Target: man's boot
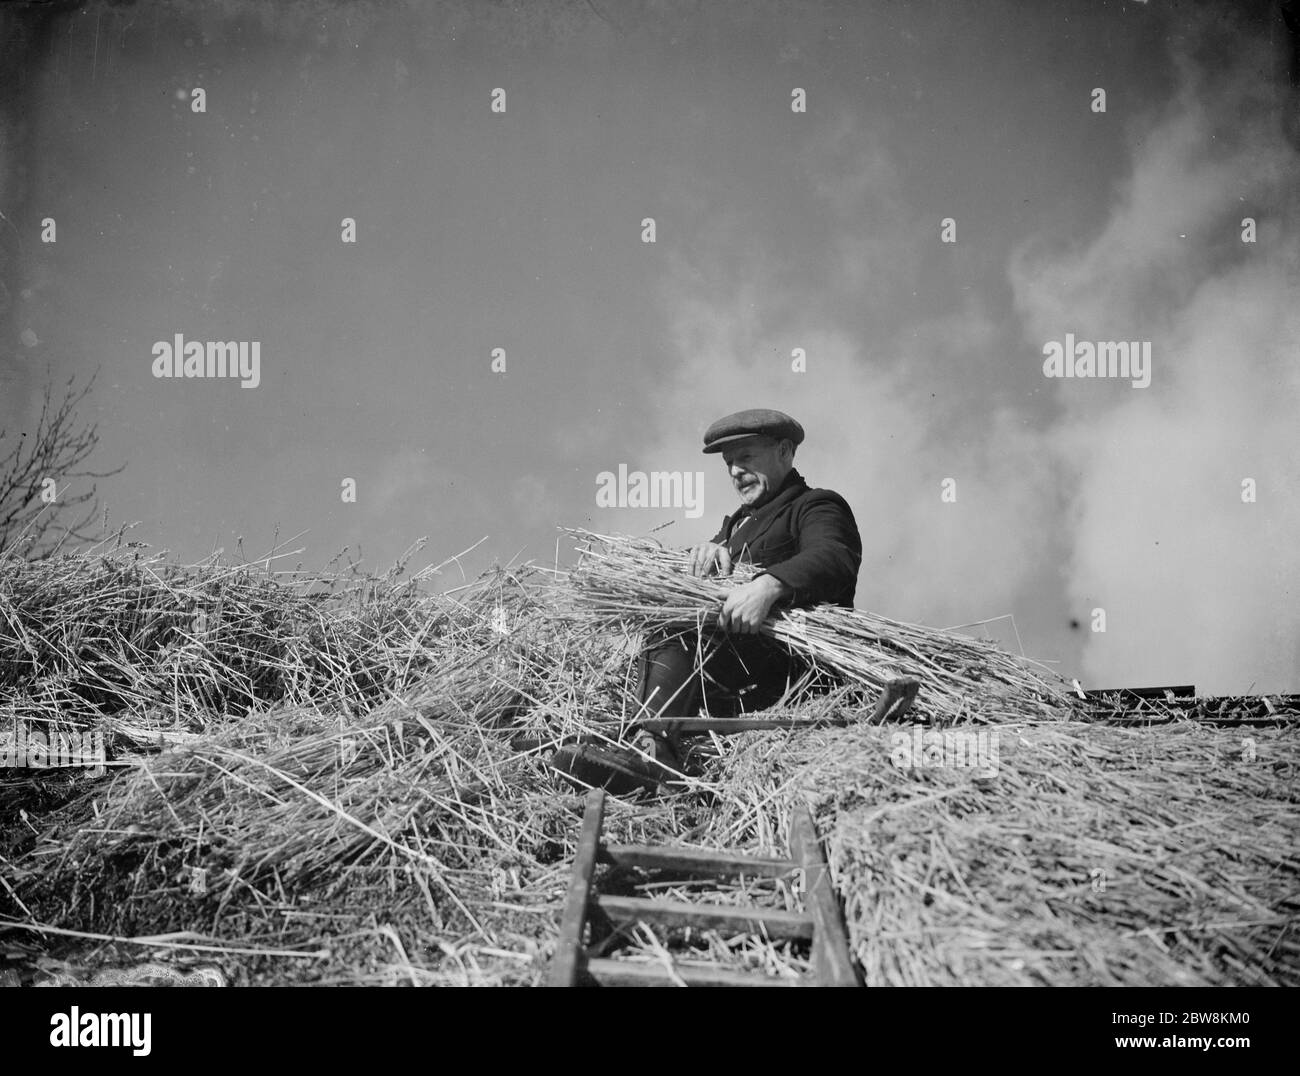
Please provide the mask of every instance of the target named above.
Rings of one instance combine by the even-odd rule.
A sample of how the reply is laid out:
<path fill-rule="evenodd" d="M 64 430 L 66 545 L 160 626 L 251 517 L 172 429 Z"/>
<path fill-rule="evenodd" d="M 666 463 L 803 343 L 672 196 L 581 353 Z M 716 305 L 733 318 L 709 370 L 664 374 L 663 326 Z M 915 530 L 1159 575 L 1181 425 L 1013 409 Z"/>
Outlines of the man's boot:
<path fill-rule="evenodd" d="M 675 735 L 655 735 L 645 730 L 634 730 L 630 747 L 590 742 L 560 746 L 548 761 L 552 769 L 582 786 L 601 787 L 616 795 L 626 795 L 638 790 L 655 791 L 663 782 L 681 778 L 681 769 Z M 694 682 L 694 653 L 680 639 L 649 639 L 641 656 L 637 689 L 638 709 L 635 719 L 663 716 L 691 716 L 694 712 L 699 685 Z"/>
<path fill-rule="evenodd" d="M 634 735 L 631 747 L 594 743 L 566 745 L 558 749 L 549 760 L 550 767 L 580 787 L 601 787 L 615 795 L 626 795 L 641 790 L 654 792 L 663 783 L 680 777 L 680 764 L 668 739 L 643 730 Z"/>

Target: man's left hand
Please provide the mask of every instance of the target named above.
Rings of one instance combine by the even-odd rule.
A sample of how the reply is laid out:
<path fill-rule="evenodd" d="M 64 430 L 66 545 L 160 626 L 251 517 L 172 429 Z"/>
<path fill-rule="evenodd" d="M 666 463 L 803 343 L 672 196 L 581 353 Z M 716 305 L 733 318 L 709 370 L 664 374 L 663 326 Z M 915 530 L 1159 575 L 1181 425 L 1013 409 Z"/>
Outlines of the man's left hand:
<path fill-rule="evenodd" d="M 763 575 L 745 584 L 736 587 L 728 594 L 720 614 L 718 623 L 722 630 L 742 634 L 757 634 L 774 603 L 791 593 L 789 587 L 771 575 Z"/>

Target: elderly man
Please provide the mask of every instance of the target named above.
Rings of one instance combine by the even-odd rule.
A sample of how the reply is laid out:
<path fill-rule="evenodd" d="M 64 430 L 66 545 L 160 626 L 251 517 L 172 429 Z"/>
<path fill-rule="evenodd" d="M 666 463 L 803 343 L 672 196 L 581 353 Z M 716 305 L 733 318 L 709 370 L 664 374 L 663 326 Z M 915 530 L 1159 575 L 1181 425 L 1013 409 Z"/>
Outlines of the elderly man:
<path fill-rule="evenodd" d="M 838 493 L 809 487 L 792 462 L 805 433 L 799 423 L 780 411 L 758 409 L 739 412 L 714 422 L 704 434 L 704 453 L 720 453 L 742 503 L 711 541 L 689 550 L 691 573 L 701 576 L 730 574 L 735 563 L 749 562 L 763 569 L 752 580 L 730 590 L 719 615 L 720 635 L 700 641 L 693 631 L 651 638 L 641 656 L 638 692 L 641 718 L 693 716 L 702 703 L 711 716 L 729 716 L 770 706 L 805 672 L 805 665 L 787 650 L 757 632 L 775 605 L 806 606 L 827 602 L 852 607 L 862 547 L 852 510 Z M 641 730 L 628 748 L 588 743 L 561 747 L 551 759 L 552 768 L 582 784 L 605 787 L 616 794 L 654 787 L 682 771 L 675 739 Z M 697 666 L 698 653 L 711 651 L 700 670 Z"/>

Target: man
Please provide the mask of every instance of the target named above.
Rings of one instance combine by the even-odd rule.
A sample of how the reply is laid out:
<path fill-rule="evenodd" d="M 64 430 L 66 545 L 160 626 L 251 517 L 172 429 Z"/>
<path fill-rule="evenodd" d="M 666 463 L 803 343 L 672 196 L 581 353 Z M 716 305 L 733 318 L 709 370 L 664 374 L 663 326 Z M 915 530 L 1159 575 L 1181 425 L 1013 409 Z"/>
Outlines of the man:
<path fill-rule="evenodd" d="M 785 648 L 757 633 L 774 606 L 809 606 L 823 602 L 852 607 L 862 547 L 852 510 L 838 493 L 809 487 L 792 463 L 805 434 L 798 421 L 779 411 L 755 408 L 714 421 L 704 435 L 704 453 L 720 453 L 742 503 L 712 540 L 689 550 L 690 571 L 697 576 L 729 575 L 736 563 L 749 562 L 764 569 L 751 580 L 730 590 L 718 617 L 719 634 L 700 640 L 692 630 L 649 639 L 641 656 L 638 687 L 639 717 L 693 716 L 702 702 L 710 715 L 727 716 L 771 706 L 807 668 Z M 596 744 L 562 746 L 551 759 L 552 768 L 584 784 L 605 787 L 617 794 L 653 787 L 682 771 L 676 739 L 641 731 L 633 737 L 633 749 Z M 707 653 L 702 669 L 696 667 L 699 653 Z"/>

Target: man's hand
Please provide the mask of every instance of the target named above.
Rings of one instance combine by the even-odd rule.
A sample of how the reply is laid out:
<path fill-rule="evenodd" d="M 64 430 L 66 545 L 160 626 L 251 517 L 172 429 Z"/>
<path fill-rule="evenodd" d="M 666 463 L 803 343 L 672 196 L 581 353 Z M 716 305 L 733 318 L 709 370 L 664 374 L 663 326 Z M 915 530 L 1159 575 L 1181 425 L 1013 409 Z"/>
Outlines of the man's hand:
<path fill-rule="evenodd" d="M 689 560 L 691 575 L 705 577 L 715 574 L 730 575 L 733 567 L 731 556 L 726 546 L 717 543 L 707 542 L 690 549 Z"/>
<path fill-rule="evenodd" d="M 792 593 L 789 587 L 773 576 L 762 575 L 747 583 L 733 589 L 725 600 L 718 622 L 722 630 L 743 634 L 756 634 L 776 601 Z"/>

